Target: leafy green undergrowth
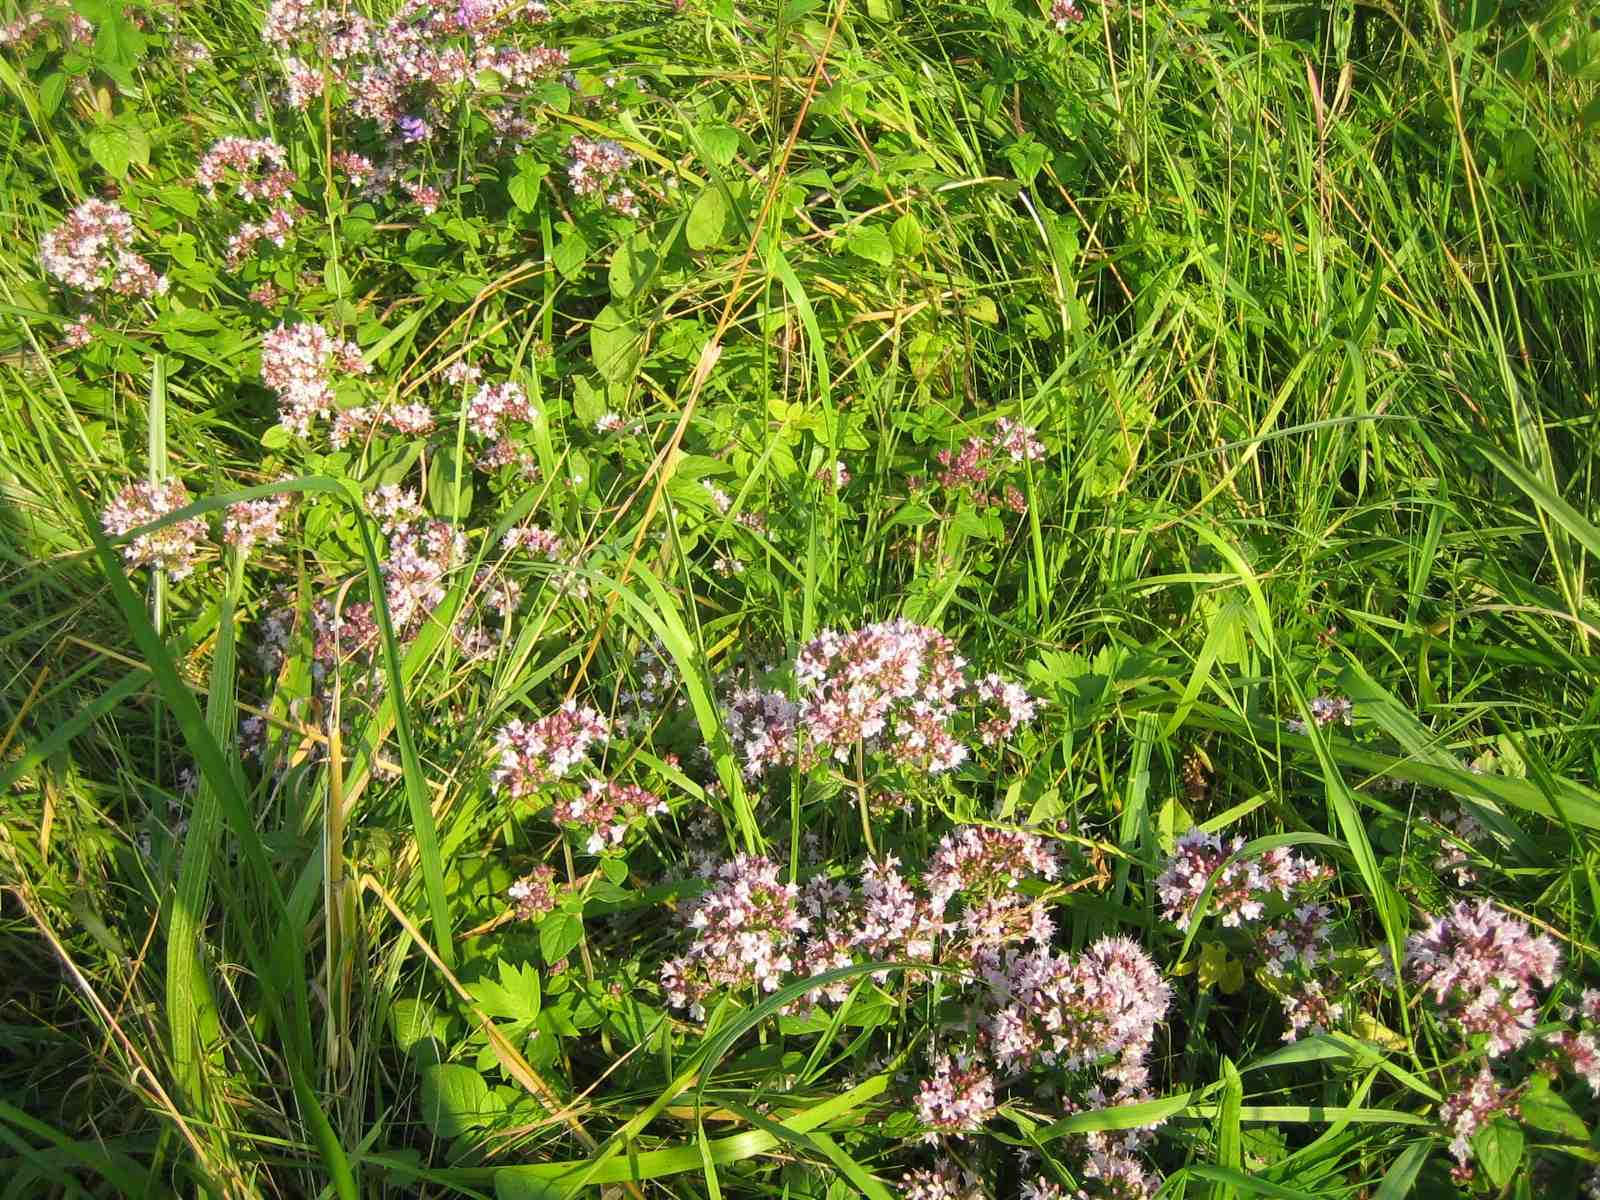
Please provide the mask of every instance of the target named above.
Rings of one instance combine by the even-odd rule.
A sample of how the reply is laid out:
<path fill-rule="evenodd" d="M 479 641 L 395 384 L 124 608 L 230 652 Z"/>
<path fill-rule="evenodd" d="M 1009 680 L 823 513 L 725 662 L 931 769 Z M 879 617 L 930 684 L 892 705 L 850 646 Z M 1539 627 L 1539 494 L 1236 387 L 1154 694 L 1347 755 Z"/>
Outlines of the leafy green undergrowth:
<path fill-rule="evenodd" d="M 791 2 L 125 5 L 77 0 L 8 13 L 0 38 L 7 241 L 0 248 L 3 876 L 4 1195 L 1239 1197 L 1570 1196 L 1595 1187 L 1599 609 L 1593 595 L 1600 28 L 1577 4 L 1075 5 Z"/>

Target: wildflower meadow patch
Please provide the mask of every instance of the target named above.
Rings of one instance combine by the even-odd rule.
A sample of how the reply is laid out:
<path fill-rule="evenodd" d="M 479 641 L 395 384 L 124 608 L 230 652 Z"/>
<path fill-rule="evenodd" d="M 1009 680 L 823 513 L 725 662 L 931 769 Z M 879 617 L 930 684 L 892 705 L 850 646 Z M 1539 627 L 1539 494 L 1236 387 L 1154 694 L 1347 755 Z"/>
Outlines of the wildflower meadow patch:
<path fill-rule="evenodd" d="M 1600 906 L 1596 441 L 1600 30 L 1577 4 L 928 3 L 911 0 L 40 1 L 0 8 L 7 239 L 0 246 L 0 546 L 5 552 L 0 702 L 4 1196 L 900 1197 L 921 1200 L 1600 1196 Z"/>

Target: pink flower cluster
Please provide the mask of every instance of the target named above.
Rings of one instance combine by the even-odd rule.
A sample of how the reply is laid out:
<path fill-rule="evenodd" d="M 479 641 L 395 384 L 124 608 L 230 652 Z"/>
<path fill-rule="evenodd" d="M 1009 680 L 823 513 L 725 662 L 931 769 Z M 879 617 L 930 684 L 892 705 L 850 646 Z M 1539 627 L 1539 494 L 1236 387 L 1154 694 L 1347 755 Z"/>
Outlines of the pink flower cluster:
<path fill-rule="evenodd" d="M 1004 1069 L 1026 1069 L 1037 1061 L 1074 1070 L 1102 1066 L 1106 1075 L 1130 1089 L 1143 1088 L 1149 1072 L 1146 1063 L 1156 1029 L 1170 1004 L 1170 991 L 1151 959 L 1130 939 L 1108 935 L 1077 956 L 1058 955 L 1043 947 L 1024 953 L 1009 951 L 987 975 L 992 994 L 991 1008 L 982 1028 L 986 1046 Z"/>
<path fill-rule="evenodd" d="M 290 197 L 296 176 L 287 166 L 287 151 L 271 139 L 250 139 L 239 137 L 225 137 L 214 143 L 202 158 L 197 168 L 197 183 L 208 196 L 214 196 L 218 185 L 232 173 L 237 193 L 245 201 L 279 203 Z"/>
<path fill-rule="evenodd" d="M 848 635 L 826 630 L 801 649 L 794 667 L 800 695 L 799 719 L 813 752 L 844 761 L 858 742 L 877 744 L 883 740 L 896 760 L 932 772 L 949 770 L 963 762 L 969 753 L 950 728 L 958 694 L 967 686 L 963 660 L 955 652 L 953 643 L 939 631 L 901 619 L 866 626 Z"/>
<path fill-rule="evenodd" d="M 26 48 L 34 43 L 46 32 L 60 24 L 63 41 L 68 44 L 92 45 L 95 35 L 93 25 L 65 4 L 52 7 L 42 7 L 27 13 L 0 27 L 0 47 Z"/>
<path fill-rule="evenodd" d="M 198 544 L 207 534 L 206 521 L 198 516 L 178 521 L 159 530 L 139 535 L 123 547 L 123 557 L 132 567 L 148 567 L 165 571 L 172 580 L 181 580 L 193 571 Z M 124 486 L 103 511 L 102 524 L 107 535 L 120 536 L 185 507 L 192 500 L 182 481 L 173 479 L 162 483 L 141 482 Z"/>
<path fill-rule="evenodd" d="M 498 384 L 483 384 L 469 402 L 467 416 L 468 423 L 473 432 L 483 439 L 492 441 L 502 436 L 508 423 L 512 421 L 531 422 L 537 419 L 538 414 L 521 386 L 512 381 Z"/>
<path fill-rule="evenodd" d="M 1353 702 L 1346 697 L 1328 694 L 1320 694 L 1310 700 L 1308 705 L 1313 721 L 1317 727 L 1321 728 L 1338 723 L 1348 726 L 1353 722 Z M 1290 732 L 1303 734 L 1307 731 L 1304 721 L 1293 719 L 1286 722 L 1286 726 Z"/>
<path fill-rule="evenodd" d="M 924 878 L 935 906 L 941 913 L 958 893 L 971 890 L 988 895 L 1012 891 L 1026 878 L 1056 879 L 1060 865 L 1048 842 L 1036 834 L 999 828 L 965 825 L 946 834 L 937 845 Z"/>
<path fill-rule="evenodd" d="M 948 1158 L 939 1158 L 931 1169 L 921 1168 L 908 1171 L 901 1179 L 900 1187 L 905 1200 L 986 1200 L 987 1195 L 976 1175 Z"/>
<path fill-rule="evenodd" d="M 656 795 L 637 785 L 591 779 L 577 795 L 559 798 L 554 805 L 552 815 L 557 822 L 583 827 L 590 833 L 585 848 L 587 853 L 598 854 L 621 846 L 629 832 L 651 816 L 666 815 L 668 806 Z"/>
<path fill-rule="evenodd" d="M 464 535 L 449 523 L 438 520 L 426 520 L 398 527 L 391 536 L 388 556 L 382 567 L 386 600 L 392 621 L 397 630 L 413 631 L 431 611 L 443 603 L 447 590 L 444 582 L 449 572 L 464 561 L 467 547 Z"/>
<path fill-rule="evenodd" d="M 981 508 L 1003 505 L 1018 513 L 1026 511 L 1026 504 L 1021 492 L 1013 485 L 1007 485 L 1002 494 L 991 490 L 991 480 L 1009 468 L 1026 461 L 1035 461 L 1044 457 L 1044 446 L 1035 435 L 1035 429 L 1001 417 L 990 438 L 970 437 L 958 451 L 940 450 L 935 457 L 942 470 L 937 477 L 938 484 L 949 492 L 969 491 L 974 503 Z"/>
<path fill-rule="evenodd" d="M 465 87 L 494 86 L 480 77 L 492 71 L 500 89 L 524 89 L 567 67 L 567 53 L 543 47 L 524 48 L 495 40 L 510 35 L 516 26 L 547 22 L 549 11 L 543 3 L 502 3 L 497 0 L 463 0 L 455 6 L 433 4 L 428 0 L 409 0 L 387 23 L 375 24 L 354 11 L 305 0 L 273 0 L 263 30 L 264 40 L 283 55 L 286 83 L 284 98 L 289 105 L 302 109 L 324 91 L 323 63 L 331 80 L 347 88 L 353 113 L 376 122 L 391 138 L 394 147 L 431 138 L 451 114 L 451 97 Z M 525 124 L 519 113 L 488 109 L 490 119 Z M 288 51 L 301 49 L 311 56 L 305 59 Z"/>
<path fill-rule="evenodd" d="M 970 750 L 957 733 L 958 698 L 973 688 L 952 642 L 936 630 L 897 618 L 844 634 L 827 629 L 802 648 L 793 666 L 798 699 L 792 702 L 781 692 L 740 686 L 730 694 L 724 726 L 749 778 L 756 778 L 777 765 L 797 764 L 807 770 L 820 761 L 846 762 L 858 743 L 873 754 L 885 749 L 900 765 L 932 774 L 952 769 L 967 759 Z M 1037 703 L 1023 688 L 992 673 L 975 685 L 976 701 L 998 711 L 978 724 L 977 734 L 984 745 L 998 745 L 1037 715 Z"/>
<path fill-rule="evenodd" d="M 576 195 L 598 199 L 623 215 L 636 216 L 639 211 L 637 198 L 631 188 L 624 186 L 612 190 L 617 178 L 633 164 L 634 156 L 617 142 L 610 140 L 595 140 L 580 136 L 573 138 L 568 147 L 568 182 Z"/>
<path fill-rule="evenodd" d="M 1069 24 L 1078 23 L 1084 21 L 1084 13 L 1078 6 L 1075 0 L 1053 0 L 1050 16 L 1051 23 L 1058 32 L 1064 32 Z"/>
<path fill-rule="evenodd" d="M 277 393 L 280 423 L 302 437 L 309 435 L 313 420 L 328 416 L 335 403 L 334 369 L 350 374 L 368 374 L 372 368 L 363 359 L 356 343 L 332 337 L 319 323 L 309 322 L 293 325 L 281 324 L 263 338 L 261 371 L 263 383 Z"/>
<path fill-rule="evenodd" d="M 412 403 L 375 409 L 368 406 L 358 406 L 340 411 L 335 416 L 330 432 L 330 443 L 337 449 L 341 449 L 364 431 L 375 432 L 380 429 L 403 436 L 420 437 L 433 431 L 437 423 L 432 411 L 426 404 Z"/>
<path fill-rule="evenodd" d="M 508 551 L 521 550 L 537 557 L 543 557 L 555 561 L 561 559 L 563 548 L 563 540 L 558 534 L 539 526 L 525 525 L 510 528 L 502 539 L 502 547 Z"/>
<path fill-rule="evenodd" d="M 1284 994 L 1281 1001 L 1286 1023 L 1284 1041 L 1292 1042 L 1308 1034 L 1319 1034 L 1331 1031 L 1344 1015 L 1344 1005 L 1329 998 L 1320 982 L 1312 977 L 1298 982 Z"/>
<path fill-rule="evenodd" d="M 224 542 L 235 547 L 243 554 L 247 554 L 256 545 L 271 545 L 281 540 L 281 520 L 293 498 L 286 494 L 239 502 L 229 506 L 224 523 Z"/>
<path fill-rule="evenodd" d="M 1439 1119 L 1452 1135 L 1449 1150 L 1463 1172 L 1469 1172 L 1473 1160 L 1472 1139 L 1482 1126 L 1501 1113 L 1515 1114 L 1515 1089 L 1503 1088 L 1494 1077 L 1488 1064 L 1484 1063 L 1466 1085 L 1445 1099 L 1439 1110 Z"/>
<path fill-rule="evenodd" d="M 999 711 L 998 715 L 984 722 L 979 729 L 980 738 L 986 746 L 994 746 L 1005 741 L 1021 726 L 1031 723 L 1037 715 L 1037 701 L 1020 685 L 991 672 L 977 684 L 978 700 L 993 704 Z"/>
<path fill-rule="evenodd" d="M 1244 847 L 1244 839 L 1237 836 L 1225 842 L 1217 836 L 1194 828 L 1182 835 L 1156 884 L 1165 917 L 1187 931 L 1208 879 L 1221 868 L 1211 894 L 1208 912 L 1219 915 L 1223 927 L 1235 927 L 1246 921 L 1258 921 L 1265 913 L 1265 898 L 1275 892 L 1286 902 L 1299 889 L 1331 878 L 1331 870 L 1313 860 L 1296 856 L 1283 847 L 1268 851 L 1257 858 L 1234 860 L 1224 868 L 1221 864 Z"/>
<path fill-rule="evenodd" d="M 382 633 L 377 623 L 375 606 L 369 601 L 346 605 L 336 611 L 332 601 L 325 599 L 319 601 L 313 613 L 313 678 L 320 682 L 347 662 L 370 661 Z"/>
<path fill-rule="evenodd" d="M 940 1134 L 960 1135 L 978 1131 L 995 1112 L 996 1106 L 993 1076 L 983 1064 L 966 1055 L 941 1055 L 934 1061 L 931 1075 L 922 1081 L 916 1101 L 917 1116 L 930 1130 L 922 1136 L 925 1141 L 936 1142 Z"/>
<path fill-rule="evenodd" d="M 724 727 L 730 742 L 743 761 L 743 773 L 750 778 L 757 778 L 771 768 L 793 762 L 797 751 L 795 740 L 799 708 L 781 692 L 739 686 L 732 692 L 726 708 Z"/>
<path fill-rule="evenodd" d="M 123 296 L 152 296 L 166 293 L 169 282 L 131 249 L 135 233 L 132 218 L 117 205 L 91 197 L 79 204 L 61 225 L 45 234 L 40 240 L 40 258 L 45 270 L 65 284 L 90 293 L 106 289 Z"/>
<path fill-rule="evenodd" d="M 1485 1034 L 1487 1054 L 1495 1058 L 1527 1042 L 1535 1022 L 1537 985 L 1550 986 L 1556 979 L 1561 952 L 1550 936 L 1533 934 L 1528 925 L 1487 900 L 1457 902 L 1445 915 L 1432 917 L 1425 928 L 1407 939 L 1404 970 L 1414 983 L 1432 995 L 1446 1017 L 1469 1036 Z"/>
<path fill-rule="evenodd" d="M 670 1004 L 687 1008 L 694 1019 L 704 1019 L 703 999 L 716 988 L 752 988 L 774 992 L 794 965 L 789 951 L 796 937 L 806 931 L 809 925 L 798 909 L 796 885 L 781 883 L 778 865 L 762 857 L 741 855 L 718 868 L 711 888 L 687 909 L 686 919 L 695 936 L 686 953 L 663 964 L 660 980 Z"/>
<path fill-rule="evenodd" d="M 591 746 L 605 743 L 609 737 L 609 724 L 603 716 L 593 709 L 569 699 L 557 710 L 530 723 L 514 719 L 497 733 L 495 749 L 498 764 L 493 773 L 494 784 L 514 799 L 525 798 L 551 782 L 563 777 L 584 760 Z"/>
<path fill-rule="evenodd" d="M 548 865 L 541 864 L 511 885 L 507 893 L 517 917 L 523 920 L 536 920 L 554 910 L 558 892 L 554 869 Z"/>

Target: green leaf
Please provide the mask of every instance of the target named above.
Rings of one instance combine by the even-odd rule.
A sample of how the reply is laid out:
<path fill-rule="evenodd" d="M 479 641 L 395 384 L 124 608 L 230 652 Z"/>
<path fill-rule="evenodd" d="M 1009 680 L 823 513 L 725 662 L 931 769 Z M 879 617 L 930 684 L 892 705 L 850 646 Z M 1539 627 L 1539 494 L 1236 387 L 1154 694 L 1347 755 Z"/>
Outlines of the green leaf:
<path fill-rule="evenodd" d="M 1525 1135 L 1520 1126 L 1507 1117 L 1498 1116 L 1479 1129 L 1472 1139 L 1473 1155 L 1495 1188 L 1503 1188 L 1512 1178 L 1521 1162 L 1525 1146 Z"/>
<path fill-rule="evenodd" d="M 430 1039 L 443 1040 L 447 1022 L 432 1004 L 422 999 L 409 998 L 395 1001 L 390 1010 L 390 1020 L 396 1043 L 403 1053 L 409 1053 L 417 1044 Z"/>
<path fill-rule="evenodd" d="M 1553 1090 L 1549 1079 L 1542 1075 L 1536 1075 L 1533 1082 L 1524 1093 L 1518 1104 L 1518 1110 L 1523 1124 L 1532 1129 L 1585 1141 L 1590 1137 L 1584 1122 L 1562 1096 Z"/>
<path fill-rule="evenodd" d="M 608 272 L 608 282 L 613 298 L 627 303 L 635 300 L 658 266 L 659 258 L 642 236 L 623 242 L 614 253 Z"/>
<path fill-rule="evenodd" d="M 691 210 L 686 227 L 686 238 L 691 249 L 698 251 L 708 249 L 720 243 L 724 235 L 728 212 L 726 200 L 720 188 L 713 185 L 706 188 L 696 200 Z"/>
<path fill-rule="evenodd" d="M 913 214 L 907 213 L 895 221 L 890 230 L 890 240 L 896 253 L 906 256 L 915 256 L 921 253 L 925 242 L 923 230 L 918 220 Z"/>
<path fill-rule="evenodd" d="M 708 157 L 718 166 L 728 166 L 736 156 L 740 141 L 738 130 L 726 125 L 706 127 L 699 132 Z"/>
<path fill-rule="evenodd" d="M 458 458 L 456 446 L 448 444 L 435 451 L 428 471 L 428 495 L 430 508 L 444 520 L 459 521 L 471 510 L 474 488 L 471 463 L 465 452 Z"/>
<path fill-rule="evenodd" d="M 612 305 L 607 305 L 595 318 L 590 330 L 590 347 L 595 367 L 608 382 L 622 383 L 631 379 L 640 357 L 641 334 L 637 327 Z"/>
<path fill-rule="evenodd" d="M 582 939 L 583 929 L 581 918 L 575 914 L 559 911 L 546 916 L 539 924 L 539 939 L 541 955 L 547 964 L 555 964 L 564 960 Z"/>
<path fill-rule="evenodd" d="M 1011 165 L 1018 180 L 1024 184 L 1031 183 L 1045 162 L 1047 151 L 1044 145 L 1030 137 L 1025 137 L 1005 148 L 1005 156 Z"/>
<path fill-rule="evenodd" d="M 590 247 L 581 233 L 574 231 L 562 237 L 553 250 L 551 260 L 562 275 L 570 280 L 576 280 L 581 274 L 590 252 Z"/>
<path fill-rule="evenodd" d="M 863 259 L 885 267 L 893 264 L 895 252 L 889 237 L 883 230 L 876 228 L 867 228 L 853 232 L 847 240 L 847 248 L 849 252 Z"/>
<path fill-rule="evenodd" d="M 47 118 L 53 116 L 59 109 L 64 99 L 68 80 L 64 73 L 57 71 L 46 76 L 39 84 L 39 103 L 42 114 Z"/>
<path fill-rule="evenodd" d="M 1400 1200 L 1409 1195 L 1421 1170 L 1433 1148 L 1430 1142 L 1415 1142 L 1398 1156 L 1384 1176 L 1372 1200 Z"/>
<path fill-rule="evenodd" d="M 85 140 L 87 148 L 94 161 L 111 176 L 120 180 L 126 176 L 133 157 L 133 150 L 126 131 L 119 125 L 106 121 L 89 130 Z"/>
<path fill-rule="evenodd" d="M 477 1071 L 460 1064 L 441 1063 L 428 1066 L 421 1073 L 422 1116 L 436 1134 L 445 1138 L 454 1138 L 486 1124 L 504 1112 L 504 1102 L 492 1092 L 483 1078 Z"/>
<path fill-rule="evenodd" d="M 549 168 L 543 164 L 525 164 L 512 176 L 507 185 L 510 197 L 517 208 L 524 213 L 532 212 L 537 205 L 542 181 Z"/>

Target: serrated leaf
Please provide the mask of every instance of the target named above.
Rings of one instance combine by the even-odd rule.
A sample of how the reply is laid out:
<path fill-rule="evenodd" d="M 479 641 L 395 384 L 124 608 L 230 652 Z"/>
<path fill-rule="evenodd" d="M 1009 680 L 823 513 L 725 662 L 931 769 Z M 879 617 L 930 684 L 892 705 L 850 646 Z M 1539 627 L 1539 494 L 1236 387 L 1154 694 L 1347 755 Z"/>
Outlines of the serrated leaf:
<path fill-rule="evenodd" d="M 1522 1160 L 1525 1146 L 1525 1136 L 1521 1127 L 1507 1117 L 1499 1116 L 1482 1126 L 1472 1139 L 1474 1157 L 1495 1188 L 1502 1188 L 1511 1180 Z"/>
<path fill-rule="evenodd" d="M 590 253 L 590 247 L 581 233 L 574 231 L 562 237 L 553 250 L 551 258 L 558 271 L 569 280 L 576 280 L 581 273 Z"/>
<path fill-rule="evenodd" d="M 850 252 L 860 258 L 886 267 L 892 265 L 895 254 L 893 246 L 887 234 L 882 229 L 870 228 L 856 231 L 848 238 L 847 247 Z"/>
<path fill-rule="evenodd" d="M 487 1124 L 504 1111 L 504 1102 L 490 1090 L 482 1075 L 466 1065 L 445 1063 L 428 1066 L 422 1071 L 421 1082 L 422 1111 L 424 1119 L 437 1135 L 446 1138 L 454 1138 Z"/>
<path fill-rule="evenodd" d="M 638 328 L 613 305 L 607 305 L 595 318 L 590 330 L 590 348 L 595 367 L 608 382 L 625 382 L 631 378 L 639 360 L 641 336 Z"/>
<path fill-rule="evenodd" d="M 698 251 L 708 249 L 720 243 L 724 235 L 728 213 L 726 200 L 720 188 L 714 185 L 706 188 L 696 200 L 690 212 L 686 227 L 686 238 L 691 249 Z"/>

